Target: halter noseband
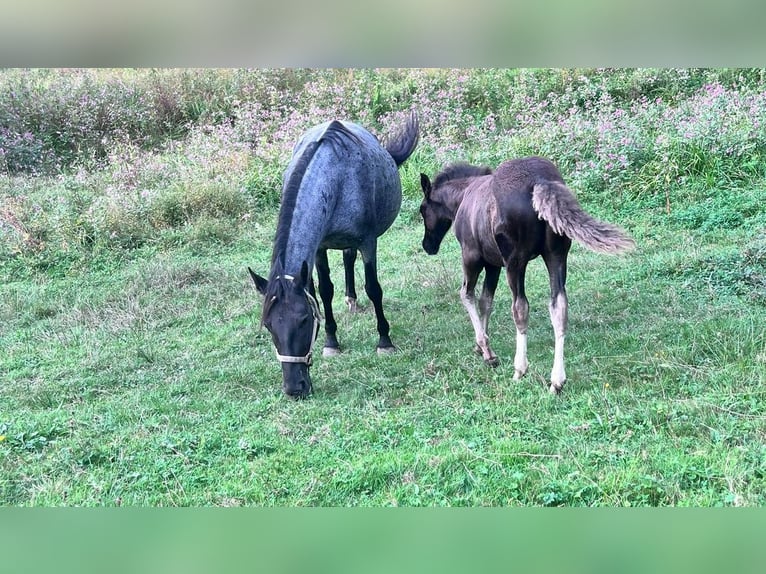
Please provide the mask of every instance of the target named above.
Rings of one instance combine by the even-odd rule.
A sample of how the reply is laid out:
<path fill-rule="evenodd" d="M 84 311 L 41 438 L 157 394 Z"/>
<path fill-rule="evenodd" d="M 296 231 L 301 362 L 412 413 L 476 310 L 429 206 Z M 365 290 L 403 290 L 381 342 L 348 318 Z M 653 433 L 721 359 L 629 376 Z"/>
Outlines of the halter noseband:
<path fill-rule="evenodd" d="M 313 335 L 309 346 L 309 350 L 307 354 L 303 356 L 298 356 L 282 355 L 276 350 L 276 358 L 282 363 L 303 363 L 310 367 L 313 363 L 312 354 L 313 347 L 318 335 L 321 323 L 321 317 L 317 300 L 310 294 L 308 290 L 304 289 L 308 301 L 311 308 L 314 323 L 313 328 Z M 294 281 L 294 277 L 285 273 L 284 275 L 276 276 L 275 280 L 282 278 L 290 281 Z"/>

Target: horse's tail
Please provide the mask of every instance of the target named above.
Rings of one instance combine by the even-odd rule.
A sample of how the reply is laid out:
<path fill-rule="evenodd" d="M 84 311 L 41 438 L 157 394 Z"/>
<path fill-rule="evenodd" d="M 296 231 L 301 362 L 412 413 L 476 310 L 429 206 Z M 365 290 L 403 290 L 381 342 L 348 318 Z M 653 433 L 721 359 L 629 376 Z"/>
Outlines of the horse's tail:
<path fill-rule="evenodd" d="M 395 162 L 397 167 L 401 165 L 408 159 L 415 149 L 419 140 L 419 121 L 416 113 L 413 109 L 406 123 L 392 136 L 385 140 L 384 146 Z"/>
<path fill-rule="evenodd" d="M 583 210 L 575 196 L 567 186 L 559 182 L 546 182 L 533 185 L 532 204 L 539 217 L 547 222 L 555 233 L 569 237 L 581 243 L 589 249 L 596 252 L 613 254 L 627 251 L 635 247 L 635 242 L 623 230 L 616 226 L 596 219 Z"/>

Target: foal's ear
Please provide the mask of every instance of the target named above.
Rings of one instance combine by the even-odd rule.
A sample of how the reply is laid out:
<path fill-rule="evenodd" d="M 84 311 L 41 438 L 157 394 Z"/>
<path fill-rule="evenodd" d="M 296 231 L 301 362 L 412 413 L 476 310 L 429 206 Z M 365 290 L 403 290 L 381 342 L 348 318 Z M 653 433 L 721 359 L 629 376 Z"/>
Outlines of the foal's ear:
<path fill-rule="evenodd" d="M 266 289 L 268 285 L 268 280 L 258 275 L 248 266 L 248 271 L 255 285 L 256 289 L 261 295 L 265 295 Z"/>
<path fill-rule="evenodd" d="M 423 191 L 425 197 L 427 200 L 430 196 L 432 188 L 431 187 L 431 183 L 427 175 L 423 173 L 420 174 L 421 180 L 421 187 Z"/>

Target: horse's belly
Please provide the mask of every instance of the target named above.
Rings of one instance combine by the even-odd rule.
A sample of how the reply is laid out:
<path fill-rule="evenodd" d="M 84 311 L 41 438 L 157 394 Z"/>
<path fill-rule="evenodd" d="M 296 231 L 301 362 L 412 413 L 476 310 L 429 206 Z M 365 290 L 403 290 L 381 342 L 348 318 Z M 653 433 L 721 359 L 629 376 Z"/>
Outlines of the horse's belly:
<path fill-rule="evenodd" d="M 344 232 L 337 232 L 326 235 L 320 244 L 320 248 L 327 249 L 342 249 L 358 247 L 362 242 L 362 238 L 358 233 Z"/>

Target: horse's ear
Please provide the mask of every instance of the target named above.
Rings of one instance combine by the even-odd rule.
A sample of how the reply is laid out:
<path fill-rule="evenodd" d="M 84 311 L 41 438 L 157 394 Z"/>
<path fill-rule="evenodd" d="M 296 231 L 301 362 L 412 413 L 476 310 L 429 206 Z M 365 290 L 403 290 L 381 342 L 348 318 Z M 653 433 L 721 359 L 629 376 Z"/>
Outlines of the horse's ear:
<path fill-rule="evenodd" d="M 432 188 L 431 187 L 431 183 L 427 175 L 423 173 L 420 174 L 421 180 L 421 187 L 423 191 L 425 197 L 427 200 L 430 196 Z"/>
<path fill-rule="evenodd" d="M 264 278 L 255 273 L 248 265 L 248 271 L 255 285 L 256 289 L 261 295 L 265 295 L 266 290 L 268 285 L 268 281 Z"/>

